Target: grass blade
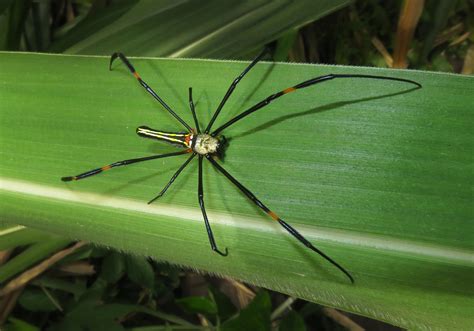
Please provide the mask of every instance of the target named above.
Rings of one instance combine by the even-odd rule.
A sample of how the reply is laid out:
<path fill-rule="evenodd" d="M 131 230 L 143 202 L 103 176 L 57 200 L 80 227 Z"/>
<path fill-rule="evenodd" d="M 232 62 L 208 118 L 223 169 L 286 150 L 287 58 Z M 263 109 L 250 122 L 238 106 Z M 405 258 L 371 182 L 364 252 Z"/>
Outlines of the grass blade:
<path fill-rule="evenodd" d="M 292 93 L 224 132 L 231 140 L 223 165 L 267 205 L 355 275 L 356 284 L 352 287 L 335 268 L 305 249 L 247 201 L 242 194 L 207 164 L 204 170 L 206 202 L 218 245 L 229 247 L 229 257 L 221 258 L 210 251 L 197 202 L 196 162 L 191 164 L 161 201 L 147 207 L 146 202 L 158 192 L 184 160 L 177 158 L 119 168 L 84 181 L 65 184 L 58 179 L 122 159 L 175 151 L 173 147 L 136 137 L 134 128 L 144 124 L 164 130 L 176 130 L 180 125 L 143 91 L 122 65 L 108 72 L 108 57 L 0 53 L 0 103 L 1 175 L 0 208 L 3 221 L 44 230 L 75 239 L 79 239 L 234 278 L 408 328 L 467 329 L 472 323 L 473 228 L 472 217 L 472 113 L 473 77 L 439 73 L 351 67 L 262 63 L 248 74 L 226 106 L 216 126 L 270 94 L 304 80 L 327 73 L 382 74 L 412 79 L 423 84 L 423 89 L 414 91 L 402 83 L 365 80 L 338 80 Z M 132 60 L 140 74 L 179 114 L 192 124 L 187 102 L 187 88 L 193 86 L 199 119 L 206 124 L 228 85 L 246 64 L 239 62 L 139 58 Z"/>
<path fill-rule="evenodd" d="M 102 54 L 106 55 L 119 51 L 132 55 L 149 56 L 226 58 L 246 55 L 248 51 L 260 48 L 264 44 L 276 39 L 289 30 L 296 29 L 349 4 L 348 0 L 321 1 L 323 0 L 277 1 L 260 0 L 248 1 L 231 0 L 227 1 L 212 0 L 202 1 L 176 1 L 163 0 L 159 1 L 140 1 L 135 4 L 130 0 L 105 9 L 103 13 L 99 12 L 86 19 L 73 29 L 70 34 L 53 45 L 50 51 L 74 54 Z"/>

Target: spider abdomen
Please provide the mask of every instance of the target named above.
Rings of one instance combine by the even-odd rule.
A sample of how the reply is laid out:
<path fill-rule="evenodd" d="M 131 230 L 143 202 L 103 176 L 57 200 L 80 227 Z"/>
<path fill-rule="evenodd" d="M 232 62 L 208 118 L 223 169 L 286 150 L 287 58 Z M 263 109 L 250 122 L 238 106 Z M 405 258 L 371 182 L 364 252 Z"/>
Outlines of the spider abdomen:
<path fill-rule="evenodd" d="M 161 131 L 150 128 L 146 126 L 141 126 L 136 129 L 136 132 L 139 136 L 163 141 L 175 145 L 183 146 L 187 148 L 191 147 L 191 143 L 193 138 L 193 134 L 184 132 L 169 132 Z"/>

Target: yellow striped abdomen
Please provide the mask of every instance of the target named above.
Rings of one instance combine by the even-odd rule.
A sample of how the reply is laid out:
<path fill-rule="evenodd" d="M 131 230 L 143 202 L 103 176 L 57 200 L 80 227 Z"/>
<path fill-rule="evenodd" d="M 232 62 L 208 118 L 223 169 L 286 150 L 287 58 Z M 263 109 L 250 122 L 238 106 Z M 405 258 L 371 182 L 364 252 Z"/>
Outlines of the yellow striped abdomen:
<path fill-rule="evenodd" d="M 172 144 L 187 147 L 185 148 L 190 148 L 192 143 L 193 135 L 192 133 L 180 133 L 166 132 L 153 129 L 146 126 L 141 126 L 137 128 L 136 132 L 139 136 L 163 141 Z"/>

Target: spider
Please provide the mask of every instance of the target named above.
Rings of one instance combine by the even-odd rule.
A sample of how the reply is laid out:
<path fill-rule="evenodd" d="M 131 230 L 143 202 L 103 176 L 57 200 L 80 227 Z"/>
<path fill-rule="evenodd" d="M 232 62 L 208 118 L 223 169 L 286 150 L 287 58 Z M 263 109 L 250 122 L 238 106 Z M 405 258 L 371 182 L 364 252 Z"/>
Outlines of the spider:
<path fill-rule="evenodd" d="M 354 279 L 349 272 L 322 251 L 317 248 L 293 227 L 282 219 L 262 202 L 246 187 L 235 178 L 215 160 L 222 157 L 228 144 L 221 132 L 237 122 L 268 105 L 275 100 L 285 95 L 316 84 L 339 78 L 355 78 L 389 80 L 409 83 L 421 88 L 421 84 L 411 80 L 399 78 L 372 75 L 352 74 L 331 74 L 315 77 L 275 93 L 269 96 L 231 119 L 216 129 L 212 130 L 213 125 L 233 91 L 242 79 L 266 54 L 271 53 L 271 47 L 266 47 L 233 81 L 215 111 L 205 130 L 201 131 L 196 114 L 192 94 L 192 88 L 189 88 L 189 105 L 194 121 L 195 129 L 191 128 L 181 117 L 174 112 L 152 88 L 142 79 L 125 55 L 119 52 L 112 54 L 108 70 L 112 70 L 112 63 L 118 58 L 124 63 L 142 87 L 166 109 L 170 114 L 186 128 L 187 132 L 166 132 L 143 126 L 137 128 L 136 133 L 142 137 L 163 141 L 185 149 L 176 152 L 124 160 L 116 162 L 73 176 L 62 177 L 61 180 L 66 182 L 78 180 L 93 176 L 113 168 L 151 160 L 182 155 L 190 155 L 177 170 L 158 195 L 148 202 L 150 204 L 163 195 L 189 163 L 197 156 L 198 160 L 198 200 L 212 250 L 222 256 L 228 256 L 228 249 L 221 251 L 217 246 L 208 218 L 205 207 L 203 188 L 203 176 L 202 172 L 204 159 L 208 160 L 214 167 L 237 187 L 248 198 L 301 243 L 336 267 L 354 283 Z"/>

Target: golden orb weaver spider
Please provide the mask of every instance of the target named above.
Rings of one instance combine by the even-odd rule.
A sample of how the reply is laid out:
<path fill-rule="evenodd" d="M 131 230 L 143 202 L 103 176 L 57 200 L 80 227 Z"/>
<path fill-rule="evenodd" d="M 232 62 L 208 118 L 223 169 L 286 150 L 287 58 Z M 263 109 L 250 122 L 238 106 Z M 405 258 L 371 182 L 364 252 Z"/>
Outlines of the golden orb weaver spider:
<path fill-rule="evenodd" d="M 128 68 L 144 89 L 154 98 L 174 117 L 186 128 L 187 132 L 180 133 L 168 132 L 152 129 L 146 126 L 137 127 L 137 134 L 143 137 L 159 140 L 183 147 L 181 151 L 119 161 L 73 176 L 61 177 L 63 181 L 75 181 L 95 175 L 115 167 L 124 166 L 140 162 L 186 154 L 191 154 L 178 169 L 158 195 L 149 201 L 149 204 L 162 196 L 193 158 L 198 156 L 198 200 L 212 250 L 223 256 L 228 255 L 228 248 L 224 252 L 218 249 L 213 234 L 207 215 L 204 202 L 202 166 L 205 157 L 216 169 L 228 179 L 247 197 L 301 243 L 324 258 L 347 276 L 353 284 L 354 280 L 350 273 L 335 261 L 308 241 L 305 237 L 266 206 L 248 189 L 238 181 L 217 162 L 213 157 L 222 155 L 227 145 L 225 138 L 220 134 L 223 130 L 256 111 L 263 108 L 278 98 L 297 90 L 338 78 L 355 78 L 389 80 L 409 83 L 421 88 L 421 84 L 411 80 L 399 78 L 372 75 L 352 74 L 331 74 L 315 77 L 273 94 L 234 117 L 216 129 L 211 131 L 213 125 L 227 101 L 240 81 L 266 54 L 271 52 L 271 47 L 266 47 L 243 71 L 232 83 L 218 106 L 205 130 L 201 131 L 196 114 L 192 94 L 193 89 L 189 88 L 189 103 L 196 129 L 193 129 L 162 100 L 154 90 L 142 79 L 128 59 L 121 53 L 112 54 L 109 66 L 110 71 L 115 59 L 119 58 Z"/>

